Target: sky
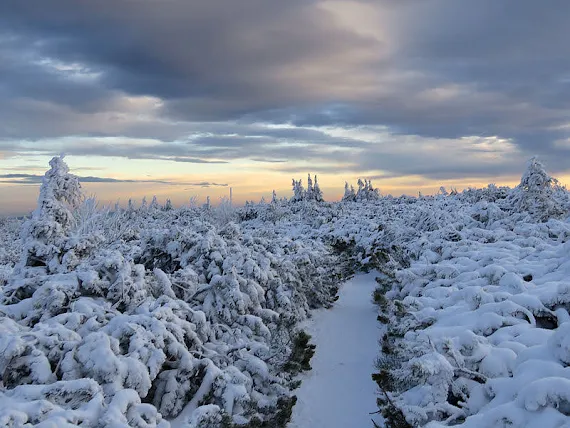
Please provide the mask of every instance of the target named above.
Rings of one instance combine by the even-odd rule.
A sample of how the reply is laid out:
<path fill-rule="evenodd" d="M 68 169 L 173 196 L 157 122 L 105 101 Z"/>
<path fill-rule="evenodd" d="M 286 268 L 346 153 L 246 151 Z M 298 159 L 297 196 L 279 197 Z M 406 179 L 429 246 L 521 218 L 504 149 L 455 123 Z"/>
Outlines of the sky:
<path fill-rule="evenodd" d="M 107 203 L 154 196 L 183 205 L 193 196 L 215 200 L 232 192 L 236 201 L 269 197 L 274 188 L 280 196 L 291 196 L 291 179 L 316 173 L 327 200 L 339 199 L 345 181 L 354 184 L 359 177 L 368 178 L 385 194 L 434 193 L 442 185 L 462 188 L 490 183 L 516 185 L 529 157 L 538 156 L 562 183 L 570 183 L 570 28 L 570 2 L 563 0 L 463 0 L 239 0 L 103 0 L 79 2 L 75 0 L 1 0 L 0 5 L 0 199 L 0 214 L 25 213 L 34 206 L 42 176 L 51 157 L 63 153 L 72 171 L 82 179 L 85 192 Z"/>

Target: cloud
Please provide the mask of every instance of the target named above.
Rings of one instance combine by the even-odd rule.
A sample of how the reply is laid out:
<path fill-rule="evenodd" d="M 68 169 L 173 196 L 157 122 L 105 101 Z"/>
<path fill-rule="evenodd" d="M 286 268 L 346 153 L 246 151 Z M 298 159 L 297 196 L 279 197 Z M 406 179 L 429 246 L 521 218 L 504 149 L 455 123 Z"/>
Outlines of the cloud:
<path fill-rule="evenodd" d="M 204 188 L 215 187 L 227 187 L 228 185 L 227 183 L 225 184 L 216 183 L 212 182 L 198 182 L 196 183 L 184 183 L 187 185 L 191 187 L 200 187 Z"/>
<path fill-rule="evenodd" d="M 103 0 L 81 6 L 70 0 L 55 0 L 48 8 L 44 2 L 32 0 L 30 7 L 23 7 L 15 0 L 0 4 L 0 22 L 6 33 L 18 35 L 20 39 L 38 46 L 38 55 L 65 64 L 80 64 L 95 74 L 107 90 L 120 90 L 135 95 L 149 95 L 170 101 L 166 111 L 187 118 L 191 112 L 194 120 L 224 119 L 257 111 L 299 103 L 311 104 L 328 98 L 337 91 L 344 91 L 350 81 L 356 84 L 371 78 L 368 63 L 375 61 L 374 49 L 382 48 L 377 40 L 359 35 L 337 24 L 333 15 L 321 7 L 318 1 L 294 0 L 286 2 L 268 2 L 264 0 L 245 0 L 239 4 L 228 0 L 214 0 L 207 2 L 172 0 L 160 3 Z M 337 85 L 343 73 L 344 86 Z"/>
<path fill-rule="evenodd" d="M 253 162 L 268 163 L 284 163 L 289 162 L 285 159 L 276 159 L 258 158 L 252 158 L 251 160 L 255 161 Z"/>
<path fill-rule="evenodd" d="M 193 183 L 185 182 L 180 182 L 165 180 L 150 180 L 128 179 L 119 179 L 107 177 L 85 176 L 78 176 L 80 182 L 85 183 L 148 183 L 174 185 L 182 185 L 198 187 L 229 186 L 227 184 L 223 184 L 204 182 Z M 44 177 L 43 175 L 26 174 L 21 173 L 13 173 L 9 174 L 0 174 L 0 183 L 23 184 L 41 184 Z"/>
<path fill-rule="evenodd" d="M 123 137 L 68 137 L 56 139 L 45 139 L 39 145 L 36 141 L 12 142 L 14 154 L 30 151 L 48 156 L 56 155 L 63 152 L 68 155 L 83 156 L 121 157 L 131 159 L 147 159 L 208 164 L 222 164 L 238 159 L 262 159 L 266 162 L 285 161 L 299 156 L 316 157 L 331 150 L 344 150 L 361 147 L 366 143 L 353 138 L 327 135 L 322 129 L 298 128 L 239 124 L 233 125 L 212 123 L 189 127 L 185 136 L 180 135 L 181 140 L 165 141 L 150 139 Z M 204 128 L 211 129 L 208 133 L 204 132 Z"/>
<path fill-rule="evenodd" d="M 375 126 L 306 128 L 277 127 L 247 126 L 243 125 L 235 129 L 246 135 L 240 137 L 224 135 L 199 135 L 182 142 L 167 143 L 155 140 L 79 138 L 59 140 L 44 144 L 43 150 L 50 155 L 62 152 L 77 156 L 120 156 L 137 159 L 151 159 L 170 160 L 182 155 L 181 161 L 198 159 L 201 164 L 203 159 L 191 157 L 199 155 L 206 159 L 204 163 L 230 163 L 239 159 L 250 159 L 260 164 L 259 169 L 297 174 L 309 172 L 338 174 L 342 173 L 397 177 L 416 175 L 435 180 L 466 176 L 473 177 L 496 177 L 500 175 L 518 174 L 527 157 L 512 141 L 493 136 L 483 137 L 477 136 L 463 137 L 459 139 L 394 135 L 388 128 Z M 238 142 L 233 146 L 230 141 Z"/>
<path fill-rule="evenodd" d="M 533 0 L 454 2 L 447 0 L 382 0 L 374 1 L 292 0 L 283 2 L 260 0 L 213 0 L 206 2 L 171 0 L 165 2 L 114 0 L 80 3 L 72 0 L 28 1 L 6 0 L 0 3 L 0 150 L 5 157 L 35 153 L 92 156 L 113 156 L 206 164 L 248 159 L 268 164 L 259 167 L 291 172 L 306 170 L 308 162 L 315 172 L 366 171 L 373 175 L 420 175 L 433 179 L 464 176 L 489 177 L 517 172 L 525 158 L 538 153 L 553 171 L 565 171 L 570 111 L 570 28 L 565 19 L 570 13 L 570 3 L 556 0 L 547 7 Z M 346 129 L 347 135 L 331 134 L 329 128 Z M 372 139 L 361 136 L 364 130 L 375 135 Z"/>
<path fill-rule="evenodd" d="M 43 176 L 39 175 L 24 174 L 18 173 L 11 174 L 0 174 L 0 181 L 6 183 L 30 184 L 34 184 L 41 183 Z"/>
<path fill-rule="evenodd" d="M 165 157 L 167 158 L 162 158 L 160 159 L 166 160 L 170 160 L 176 162 L 191 163 L 212 164 L 221 164 L 228 163 L 227 161 L 217 160 L 210 160 L 195 158 L 185 157 L 187 158 L 177 157 Z"/>
<path fill-rule="evenodd" d="M 21 184 L 41 184 L 44 177 L 43 175 L 26 174 L 22 173 L 11 173 L 9 174 L 0 174 L 0 182 L 4 183 Z M 91 183 L 129 183 L 142 182 L 155 183 L 170 184 L 169 182 L 157 180 L 139 180 L 119 179 L 104 177 L 87 176 L 85 177 L 78 177 L 80 182 Z"/>

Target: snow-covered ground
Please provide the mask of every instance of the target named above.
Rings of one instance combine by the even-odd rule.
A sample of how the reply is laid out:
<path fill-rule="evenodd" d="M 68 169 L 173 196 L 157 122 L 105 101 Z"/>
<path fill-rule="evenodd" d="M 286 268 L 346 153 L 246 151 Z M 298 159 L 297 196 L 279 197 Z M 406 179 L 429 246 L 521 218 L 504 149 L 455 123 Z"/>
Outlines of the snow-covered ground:
<path fill-rule="evenodd" d="M 542 224 L 522 223 L 511 229 L 511 217 L 495 222 L 492 232 L 473 225 L 464 228 L 455 235 L 440 236 L 439 231 L 428 234 L 414 249 L 417 255 L 408 268 L 398 270 L 391 289 L 386 295 L 387 304 L 382 311 L 391 320 L 383 346 L 386 352 L 380 365 L 383 388 L 389 392 L 391 401 L 402 410 L 409 424 L 433 428 L 460 424 L 470 428 L 516 427 L 523 428 L 570 427 L 570 317 L 569 313 L 570 223 L 551 220 Z"/>
<path fill-rule="evenodd" d="M 311 342 L 317 345 L 315 355 L 311 362 L 313 369 L 303 377 L 301 387 L 295 392 L 298 400 L 294 408 L 290 428 L 363 428 L 372 426 L 371 417 L 379 423 L 380 416 L 369 414 L 376 412 L 376 385 L 371 378 L 371 373 L 374 369 L 374 362 L 378 352 L 378 344 L 375 338 L 380 337 L 382 332 L 380 325 L 377 321 L 377 308 L 373 305 L 371 296 L 376 285 L 374 273 L 356 275 L 341 287 L 339 299 L 331 310 L 321 309 L 316 311 L 306 330 L 313 336 Z"/>

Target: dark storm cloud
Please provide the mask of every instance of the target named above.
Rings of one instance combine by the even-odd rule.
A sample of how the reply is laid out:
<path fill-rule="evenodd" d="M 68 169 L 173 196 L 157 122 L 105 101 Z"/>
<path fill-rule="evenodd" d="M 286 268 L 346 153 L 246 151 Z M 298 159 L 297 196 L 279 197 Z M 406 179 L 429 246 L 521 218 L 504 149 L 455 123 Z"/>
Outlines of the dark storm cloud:
<path fill-rule="evenodd" d="M 531 0 L 471 0 L 403 0 L 354 1 L 335 14 L 337 4 L 313 0 L 268 1 L 264 0 L 159 1 L 103 0 L 82 3 L 72 0 L 0 1 L 0 150 L 16 152 L 24 146 L 7 140 L 26 139 L 26 151 L 35 143 L 38 151 L 54 152 L 42 139 L 68 136 L 121 137 L 131 142 L 120 144 L 64 144 L 66 153 L 214 164 L 244 158 L 283 163 L 283 168 L 294 172 L 296 160 L 315 161 L 315 169 L 338 171 L 336 163 L 345 162 L 345 170 L 382 169 L 391 174 L 420 174 L 428 177 L 491 176 L 518 171 L 520 159 L 539 153 L 552 170 L 563 171 L 568 150 L 555 142 L 569 138 L 570 108 L 570 50 L 569 1 L 555 0 L 547 4 Z M 322 126 L 355 127 L 384 125 L 392 135 L 401 136 L 372 144 L 355 138 L 335 138 L 312 128 Z M 470 157 L 472 146 L 460 138 L 465 136 L 498 137 L 512 144 L 512 150 Z M 124 98 L 150 96 L 161 102 L 151 107 Z M 358 16 L 348 23 L 350 12 L 361 8 L 372 21 L 367 24 Z M 160 140 L 154 144 L 137 145 L 136 138 Z M 292 126 L 260 129 L 259 122 Z M 403 143 L 410 134 L 425 137 L 411 144 Z"/>

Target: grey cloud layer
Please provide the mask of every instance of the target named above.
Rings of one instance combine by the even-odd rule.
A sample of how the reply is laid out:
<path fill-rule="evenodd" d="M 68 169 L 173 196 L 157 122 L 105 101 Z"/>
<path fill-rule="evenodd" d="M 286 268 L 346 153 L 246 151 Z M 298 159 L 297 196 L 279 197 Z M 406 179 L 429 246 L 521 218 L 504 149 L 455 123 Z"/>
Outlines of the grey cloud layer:
<path fill-rule="evenodd" d="M 79 181 L 83 183 L 152 183 L 157 184 L 180 185 L 195 187 L 227 187 L 228 183 L 202 182 L 176 182 L 164 180 L 145 180 L 123 179 L 118 179 L 107 177 L 85 176 L 79 176 Z M 43 175 L 16 173 L 11 174 L 0 174 L 0 183 L 23 184 L 41 184 L 44 177 Z"/>
<path fill-rule="evenodd" d="M 21 184 L 37 184 L 41 183 L 43 179 L 43 175 L 30 174 L 16 173 L 11 174 L 0 174 L 0 182 L 4 183 Z M 151 183 L 170 184 L 169 182 L 157 180 L 141 180 L 119 179 L 104 177 L 86 176 L 88 177 L 78 177 L 80 182 L 91 183 L 134 183 L 138 182 Z"/>
<path fill-rule="evenodd" d="M 545 3 L 528 0 L 466 0 L 391 0 L 343 2 L 246 0 L 238 2 L 227 0 L 110 1 L 78 2 L 71 0 L 0 1 L 0 138 L 11 151 L 18 151 L 17 139 L 38 140 L 72 135 L 127 138 L 124 144 L 65 145 L 66 153 L 163 159 L 184 162 L 225 162 L 244 157 L 283 164 L 284 170 L 296 171 L 295 160 L 323 161 L 318 169 L 334 168 L 326 163 L 346 161 L 346 169 L 382 169 L 392 174 L 422 174 L 430 177 L 491 176 L 516 170 L 513 162 L 536 153 L 546 159 L 553 170 L 565 171 L 567 150 L 553 142 L 568 138 L 570 118 L 570 41 L 570 2 L 559 0 Z M 334 138 L 310 128 L 333 125 L 345 127 L 383 125 L 404 139 L 390 138 L 373 145 L 354 138 Z M 470 145 L 459 139 L 454 145 L 445 139 L 472 136 L 509 138 L 521 155 L 498 151 L 494 156 L 469 158 Z M 347 26 L 341 7 L 376 11 L 380 20 L 367 33 L 358 20 Z M 124 96 L 151 96 L 161 100 L 160 106 L 142 108 L 149 116 L 142 119 L 137 106 L 124 101 Z M 257 122 L 294 124 L 297 128 L 258 129 Z M 137 137 L 163 141 L 152 145 L 136 145 Z M 402 143 L 408 134 L 423 136 L 412 144 Z M 76 64 L 77 70 L 61 71 L 62 65 Z M 374 27 L 382 28 L 383 36 L 374 36 Z M 38 141 L 38 149 L 51 150 L 49 146 Z M 426 145 L 440 144 L 440 153 Z"/>

